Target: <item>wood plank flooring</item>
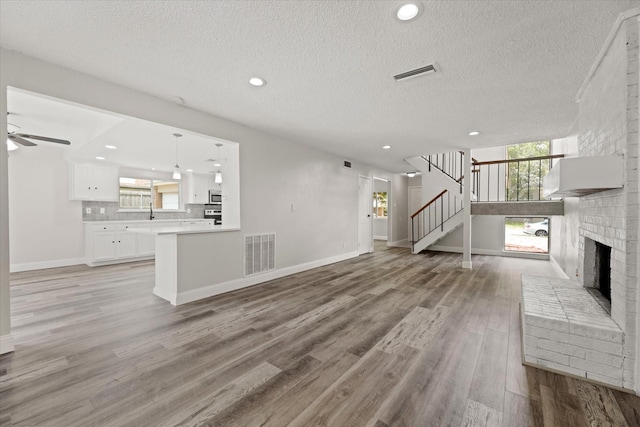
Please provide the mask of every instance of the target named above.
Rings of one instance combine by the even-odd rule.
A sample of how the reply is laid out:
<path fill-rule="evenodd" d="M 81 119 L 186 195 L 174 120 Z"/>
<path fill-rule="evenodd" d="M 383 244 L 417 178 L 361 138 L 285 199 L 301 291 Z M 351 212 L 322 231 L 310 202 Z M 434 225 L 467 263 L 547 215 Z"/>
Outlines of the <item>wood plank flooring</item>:
<path fill-rule="evenodd" d="M 375 426 L 640 426 L 640 398 L 603 387 L 521 365 L 520 332 L 518 313 L 520 274 L 555 275 L 548 262 L 484 256 L 473 257 L 473 271 L 460 269 L 460 255 L 430 252 L 412 256 L 407 249 L 389 248 L 377 241 L 375 253 L 175 308 L 152 294 L 155 268 L 152 261 L 93 268 L 81 266 L 11 274 L 12 332 L 17 345 L 14 353 L 0 356 L 0 426 Z"/>

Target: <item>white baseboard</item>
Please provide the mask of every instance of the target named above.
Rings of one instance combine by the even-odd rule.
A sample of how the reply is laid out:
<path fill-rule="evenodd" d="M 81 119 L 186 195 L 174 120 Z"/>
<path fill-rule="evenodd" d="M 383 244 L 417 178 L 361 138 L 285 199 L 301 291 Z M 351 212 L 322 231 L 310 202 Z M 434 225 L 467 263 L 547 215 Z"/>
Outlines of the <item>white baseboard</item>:
<path fill-rule="evenodd" d="M 557 274 L 561 277 L 565 279 L 572 280 L 560 266 L 554 258 L 552 255 L 549 260 L 552 266 L 555 270 Z"/>
<path fill-rule="evenodd" d="M 376 240 L 386 241 L 388 240 L 387 236 L 375 236 L 374 234 L 373 239 Z"/>
<path fill-rule="evenodd" d="M 4 354 L 6 353 L 13 352 L 15 348 L 14 345 L 13 337 L 9 334 L 5 335 L 0 336 L 0 354 Z"/>
<path fill-rule="evenodd" d="M 165 295 L 159 290 L 154 287 L 154 294 L 169 301 L 174 305 L 179 305 L 199 300 L 224 293 L 252 286 L 269 281 L 315 268 L 320 267 L 353 258 L 358 257 L 358 252 L 351 252 L 339 255 L 306 263 L 280 269 L 263 274 L 231 280 L 226 282 L 219 283 L 193 290 L 177 293 L 177 295 Z"/>
<path fill-rule="evenodd" d="M 462 264 L 462 268 L 467 269 L 472 269 L 472 262 L 470 261 L 463 261 Z"/>
<path fill-rule="evenodd" d="M 85 263 L 85 258 L 83 257 L 81 258 L 72 258 L 56 260 L 45 261 L 26 263 L 10 264 L 10 273 L 17 272 L 36 270 L 52 268 L 63 267 L 74 265 L 83 264 Z"/>
<path fill-rule="evenodd" d="M 410 241 L 409 243 L 408 239 L 405 239 L 396 241 L 389 242 L 388 240 L 387 245 L 389 247 L 395 247 L 410 248 L 411 246 Z"/>
<path fill-rule="evenodd" d="M 170 293 L 163 290 L 157 287 L 153 287 L 153 294 L 159 297 L 168 301 L 173 305 L 175 306 L 177 302 L 177 294 L 172 292 Z"/>

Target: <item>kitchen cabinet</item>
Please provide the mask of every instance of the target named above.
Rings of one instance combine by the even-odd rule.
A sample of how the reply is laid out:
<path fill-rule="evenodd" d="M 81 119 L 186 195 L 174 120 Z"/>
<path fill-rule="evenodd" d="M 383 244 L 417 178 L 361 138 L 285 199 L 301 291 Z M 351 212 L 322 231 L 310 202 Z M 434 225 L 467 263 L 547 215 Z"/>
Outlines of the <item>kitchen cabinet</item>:
<path fill-rule="evenodd" d="M 119 191 L 118 167 L 91 164 L 77 163 L 73 163 L 70 167 L 70 200 L 77 200 L 114 201 L 118 201 Z"/>
<path fill-rule="evenodd" d="M 155 254 L 155 236 L 153 235 L 130 232 L 126 229 L 136 227 L 175 227 L 181 225 L 181 221 L 141 221 L 133 222 L 101 222 L 85 223 L 85 263 L 90 266 L 120 263 L 153 258 Z M 193 221 L 204 221 L 197 219 Z"/>
<path fill-rule="evenodd" d="M 185 176 L 187 177 L 186 184 L 187 190 L 186 203 L 193 204 L 203 204 L 208 203 L 208 192 L 212 185 L 213 184 L 211 175 L 205 174 L 199 174 L 191 173 Z"/>
<path fill-rule="evenodd" d="M 124 258 L 132 258 L 137 256 L 137 241 L 135 234 L 123 230 L 118 232 L 96 232 L 94 236 L 94 261 L 99 261 L 112 260 Z"/>

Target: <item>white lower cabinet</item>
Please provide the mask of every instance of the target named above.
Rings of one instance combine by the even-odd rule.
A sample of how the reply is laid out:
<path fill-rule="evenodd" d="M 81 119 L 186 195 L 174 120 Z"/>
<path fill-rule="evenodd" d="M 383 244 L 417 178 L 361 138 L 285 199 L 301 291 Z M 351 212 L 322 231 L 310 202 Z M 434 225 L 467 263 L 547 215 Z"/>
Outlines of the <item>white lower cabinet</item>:
<path fill-rule="evenodd" d="M 137 257 L 138 255 L 136 238 L 136 234 L 125 231 L 121 231 L 111 232 L 103 231 L 94 233 L 94 261 L 99 261 Z"/>
<path fill-rule="evenodd" d="M 127 262 L 155 257 L 155 235 L 130 232 L 127 228 L 144 227 L 173 227 L 181 225 L 180 221 L 135 223 L 121 222 L 115 223 L 111 222 L 102 224 L 96 223 L 85 224 L 85 263 L 90 266 Z"/>

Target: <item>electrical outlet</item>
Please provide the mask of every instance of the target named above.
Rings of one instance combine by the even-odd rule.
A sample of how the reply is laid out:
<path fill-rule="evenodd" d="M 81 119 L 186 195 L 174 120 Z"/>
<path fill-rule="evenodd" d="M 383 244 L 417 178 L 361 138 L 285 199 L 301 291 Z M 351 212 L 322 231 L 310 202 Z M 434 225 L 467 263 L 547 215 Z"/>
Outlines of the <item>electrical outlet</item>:
<path fill-rule="evenodd" d="M 104 214 L 106 213 L 105 208 L 101 207 L 100 210 L 100 214 Z"/>
<path fill-rule="evenodd" d="M 187 213 L 191 213 L 191 209 L 189 207 L 187 210 Z"/>
<path fill-rule="evenodd" d="M 87 214 L 91 214 L 91 207 L 90 209 L 89 207 L 85 209 L 85 213 Z"/>

